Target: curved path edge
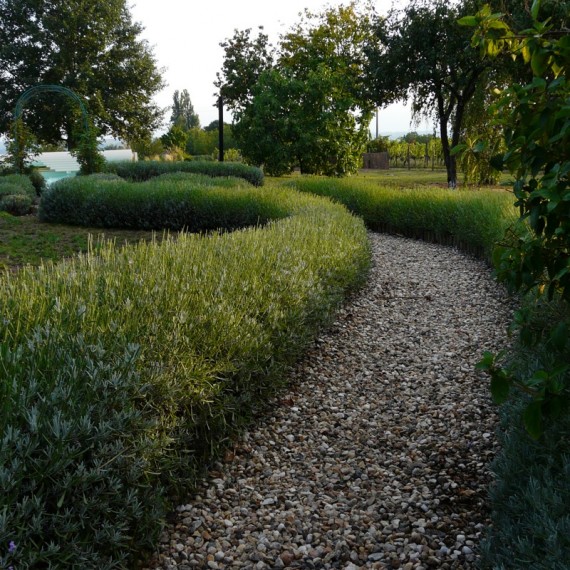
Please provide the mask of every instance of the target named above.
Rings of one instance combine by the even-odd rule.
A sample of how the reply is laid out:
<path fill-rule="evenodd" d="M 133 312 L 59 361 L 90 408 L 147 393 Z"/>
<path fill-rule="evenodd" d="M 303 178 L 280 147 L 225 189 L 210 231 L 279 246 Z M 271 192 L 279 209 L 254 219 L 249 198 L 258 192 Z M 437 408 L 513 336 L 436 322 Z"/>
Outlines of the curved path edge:
<path fill-rule="evenodd" d="M 485 350 L 502 349 L 513 308 L 504 290 L 494 281 L 486 264 L 447 247 L 391 236 L 370 233 L 374 261 L 367 285 L 344 304 L 330 330 L 324 331 L 292 373 L 290 390 L 278 399 L 272 413 L 250 429 L 189 502 L 178 507 L 173 521 L 165 531 L 153 568 L 255 569 L 284 568 L 324 569 L 401 568 L 408 570 L 475 568 L 480 538 L 488 521 L 487 493 L 491 478 L 488 467 L 495 454 L 497 418 L 489 397 L 488 381 L 473 369 Z"/>

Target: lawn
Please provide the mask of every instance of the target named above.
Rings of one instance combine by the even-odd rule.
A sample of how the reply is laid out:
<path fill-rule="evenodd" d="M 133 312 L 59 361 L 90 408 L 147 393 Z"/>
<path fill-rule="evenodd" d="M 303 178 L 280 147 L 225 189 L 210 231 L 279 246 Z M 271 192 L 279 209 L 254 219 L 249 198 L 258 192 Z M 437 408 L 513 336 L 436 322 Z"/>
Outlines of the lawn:
<path fill-rule="evenodd" d="M 156 233 L 143 231 L 109 230 L 103 231 L 97 228 L 86 228 L 55 224 L 40 223 L 36 215 L 15 217 L 0 211 L 0 268 L 16 269 L 24 265 L 38 265 L 43 261 L 50 260 L 54 261 L 87 251 L 90 235 L 95 245 L 105 240 L 115 240 L 118 244 L 138 242 L 142 240 L 150 241 Z M 158 239 L 163 236 L 158 233 Z"/>

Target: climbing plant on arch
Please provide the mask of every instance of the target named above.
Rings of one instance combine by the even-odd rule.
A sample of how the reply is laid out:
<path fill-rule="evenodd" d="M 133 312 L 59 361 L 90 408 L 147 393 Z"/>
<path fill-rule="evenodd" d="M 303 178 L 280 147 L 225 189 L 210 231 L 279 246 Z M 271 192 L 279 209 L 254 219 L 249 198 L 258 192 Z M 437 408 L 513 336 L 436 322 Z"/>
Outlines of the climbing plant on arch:
<path fill-rule="evenodd" d="M 29 88 L 21 94 L 15 105 L 13 116 L 13 145 L 12 154 L 17 171 L 23 172 L 27 155 L 26 145 L 29 134 L 22 120 L 22 116 L 26 103 L 37 95 L 49 92 L 63 94 L 74 100 L 78 105 L 82 115 L 82 132 L 80 136 L 78 148 L 71 151 L 80 163 L 81 173 L 88 174 L 101 170 L 104 159 L 97 149 L 96 135 L 90 120 L 86 106 L 80 97 L 70 89 L 63 86 L 46 84 L 41 84 Z"/>

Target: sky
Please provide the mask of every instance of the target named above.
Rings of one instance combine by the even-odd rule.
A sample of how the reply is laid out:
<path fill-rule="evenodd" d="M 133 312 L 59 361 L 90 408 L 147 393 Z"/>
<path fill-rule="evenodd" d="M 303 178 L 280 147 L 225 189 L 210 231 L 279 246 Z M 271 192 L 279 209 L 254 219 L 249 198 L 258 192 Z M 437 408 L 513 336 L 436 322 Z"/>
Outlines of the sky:
<path fill-rule="evenodd" d="M 242 30 L 250 27 L 254 32 L 261 25 L 273 44 L 278 43 L 279 35 L 285 33 L 300 20 L 299 14 L 306 8 L 314 12 L 320 12 L 328 6 L 347 4 L 348 0 L 231 0 L 213 0 L 212 2 L 184 0 L 133 0 L 130 10 L 134 20 L 141 23 L 145 28 L 141 35 L 151 45 L 159 67 L 164 68 L 163 77 L 168 86 L 154 98 L 161 107 L 171 106 L 174 91 L 188 89 L 195 112 L 199 115 L 202 127 L 218 118 L 214 81 L 222 66 L 224 51 L 218 44 L 233 36 L 235 29 Z M 423 131 L 432 129 L 426 122 L 412 128 L 410 109 L 399 103 L 378 111 L 379 134 L 399 133 L 414 130 Z M 381 14 L 387 13 L 393 0 L 375 0 L 376 10 Z M 372 134 L 376 135 L 376 120 L 371 125 Z M 229 122 L 230 117 L 227 113 L 224 119 Z M 396 0 L 399 5 L 406 0 Z"/>

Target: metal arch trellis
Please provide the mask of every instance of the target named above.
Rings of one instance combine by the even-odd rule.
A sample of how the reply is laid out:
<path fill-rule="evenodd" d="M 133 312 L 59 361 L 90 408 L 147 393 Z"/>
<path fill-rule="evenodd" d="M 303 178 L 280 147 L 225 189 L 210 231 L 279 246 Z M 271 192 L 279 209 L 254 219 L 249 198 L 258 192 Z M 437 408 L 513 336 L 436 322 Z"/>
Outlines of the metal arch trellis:
<path fill-rule="evenodd" d="M 64 94 L 70 97 L 79 104 L 82 115 L 85 132 L 87 132 L 89 128 L 89 119 L 87 110 L 81 98 L 74 92 L 70 89 L 59 85 L 41 84 L 29 88 L 25 91 L 22 94 L 17 101 L 14 110 L 13 115 L 15 134 L 16 135 L 16 125 L 22 114 L 26 103 L 36 95 L 41 93 L 52 92 Z M 18 152 L 18 136 L 15 137 L 16 152 Z"/>

